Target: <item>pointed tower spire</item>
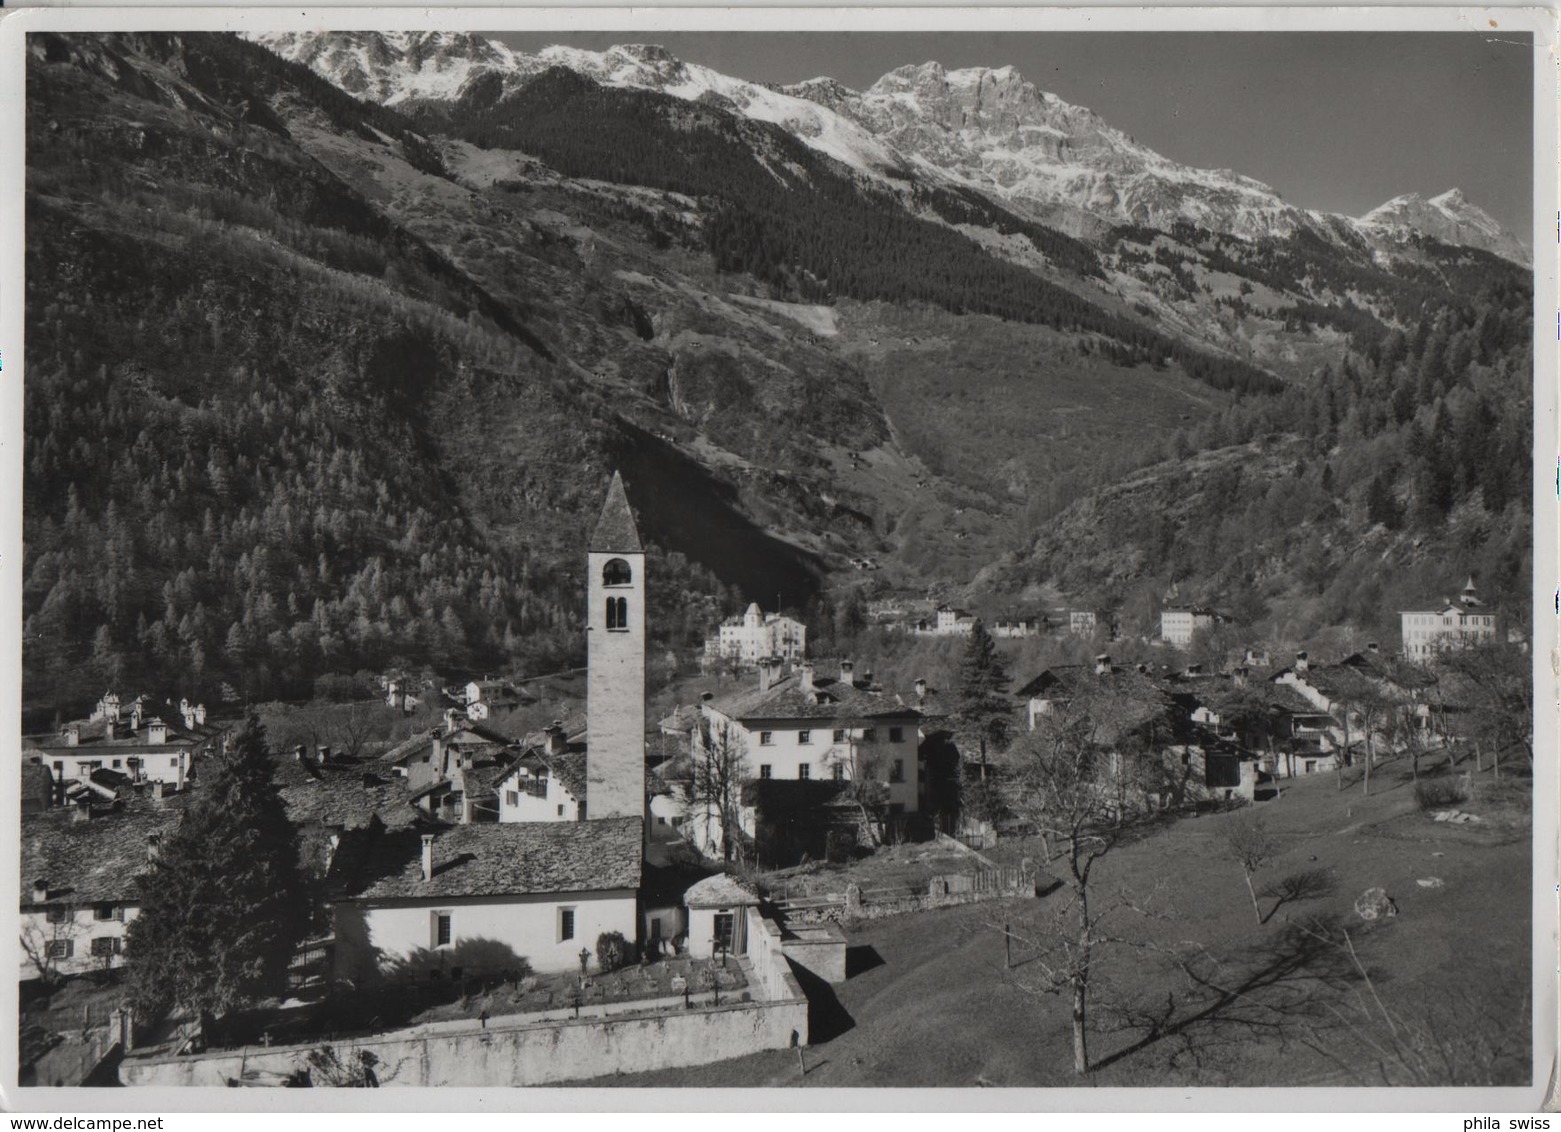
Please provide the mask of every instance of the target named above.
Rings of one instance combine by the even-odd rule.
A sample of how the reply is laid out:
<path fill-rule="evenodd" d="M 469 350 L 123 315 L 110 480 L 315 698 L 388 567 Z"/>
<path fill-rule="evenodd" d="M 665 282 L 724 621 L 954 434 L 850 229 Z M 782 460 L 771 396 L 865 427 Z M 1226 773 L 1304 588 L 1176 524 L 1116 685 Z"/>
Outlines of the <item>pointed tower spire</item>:
<path fill-rule="evenodd" d="M 598 521 L 588 547 L 589 553 L 644 553 L 620 474 L 615 471 Z"/>

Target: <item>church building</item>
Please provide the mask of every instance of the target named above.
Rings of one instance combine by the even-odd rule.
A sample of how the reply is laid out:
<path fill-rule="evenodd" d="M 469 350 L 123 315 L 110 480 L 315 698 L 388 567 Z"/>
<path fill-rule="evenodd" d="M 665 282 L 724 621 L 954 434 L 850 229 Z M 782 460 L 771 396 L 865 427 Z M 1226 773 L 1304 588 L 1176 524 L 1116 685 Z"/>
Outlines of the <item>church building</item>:
<path fill-rule="evenodd" d="M 562 792 L 541 806 L 501 807 L 500 821 L 441 828 L 389 830 L 381 822 L 342 834 L 330 864 L 338 975 L 358 982 L 379 977 L 434 979 L 528 966 L 537 971 L 577 970 L 581 950 L 592 951 L 600 933 L 619 932 L 632 943 L 639 938 L 639 902 L 644 873 L 645 769 L 645 556 L 622 481 L 615 473 L 587 549 L 587 726 L 584 748 L 562 738 L 527 771 Z M 519 781 L 506 776 L 499 789 L 513 792 Z"/>

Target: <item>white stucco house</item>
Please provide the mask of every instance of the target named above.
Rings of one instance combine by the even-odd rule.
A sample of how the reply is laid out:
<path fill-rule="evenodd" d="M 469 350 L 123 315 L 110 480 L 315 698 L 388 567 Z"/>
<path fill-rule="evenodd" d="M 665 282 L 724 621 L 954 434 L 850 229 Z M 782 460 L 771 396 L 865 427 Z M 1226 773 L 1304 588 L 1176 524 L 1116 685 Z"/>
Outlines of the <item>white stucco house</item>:
<path fill-rule="evenodd" d="M 856 680 L 851 661 L 840 661 L 838 675 L 820 676 L 808 662 L 785 675 L 777 664 L 760 665 L 758 684 L 748 691 L 702 702 L 693 742 L 696 761 L 704 744 L 721 742 L 725 735 L 743 751 L 746 778 L 757 783 L 847 781 L 870 776 L 886 788 L 886 814 L 890 819 L 920 812 L 919 711 L 863 680 Z M 722 856 L 717 816 L 690 811 L 684 830 L 702 852 Z M 742 807 L 741 826 L 747 836 L 755 834 L 758 817 L 754 806 Z"/>
<path fill-rule="evenodd" d="M 499 822 L 554 822 L 585 821 L 587 816 L 587 751 L 583 735 L 571 741 L 556 724 L 546 734 L 543 743 L 527 749 L 497 782 Z"/>
<path fill-rule="evenodd" d="M 1411 660 L 1424 660 L 1447 648 L 1470 644 L 1494 643 L 1498 638 L 1498 616 L 1479 597 L 1471 576 L 1456 599 L 1444 599 L 1436 606 L 1414 611 L 1400 611 L 1403 654 Z"/>
<path fill-rule="evenodd" d="M 336 976 L 360 984 L 382 978 L 410 981 L 525 969 L 548 972 L 579 970 L 581 949 L 594 953 L 599 934 L 620 931 L 631 943 L 638 939 L 637 893 L 641 883 L 643 824 L 636 816 L 586 822 L 520 822 L 460 825 L 435 831 L 415 828 L 389 830 L 379 823 L 343 834 L 333 857 L 327 883 L 332 890 Z"/>
<path fill-rule="evenodd" d="M 35 958 L 45 961 L 55 973 L 73 975 L 123 965 L 125 931 L 140 911 L 136 877 L 147 870 L 183 810 L 183 797 L 172 797 L 163 802 L 135 798 L 116 807 L 91 805 L 90 801 L 21 817 L 19 979 L 39 978 Z"/>
<path fill-rule="evenodd" d="M 742 615 L 727 618 L 705 642 L 705 662 L 707 666 L 723 660 L 751 666 L 764 657 L 778 657 L 788 661 L 800 661 L 806 652 L 806 626 L 802 622 L 779 613 L 764 613 L 758 603 L 751 603 Z"/>

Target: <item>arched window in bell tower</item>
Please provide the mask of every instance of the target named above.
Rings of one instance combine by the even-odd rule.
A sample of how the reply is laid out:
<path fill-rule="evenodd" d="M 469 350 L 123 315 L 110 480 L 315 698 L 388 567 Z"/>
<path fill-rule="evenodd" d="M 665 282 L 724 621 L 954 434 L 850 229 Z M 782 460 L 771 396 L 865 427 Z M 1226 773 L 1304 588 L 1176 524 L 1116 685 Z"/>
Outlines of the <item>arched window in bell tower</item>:
<path fill-rule="evenodd" d="M 611 630 L 628 630 L 628 614 L 626 597 L 607 597 L 606 602 L 606 629 Z"/>
<path fill-rule="evenodd" d="M 631 568 L 627 561 L 621 558 L 613 558 L 606 562 L 603 568 L 603 584 L 609 586 L 627 585 L 632 583 L 633 577 Z"/>

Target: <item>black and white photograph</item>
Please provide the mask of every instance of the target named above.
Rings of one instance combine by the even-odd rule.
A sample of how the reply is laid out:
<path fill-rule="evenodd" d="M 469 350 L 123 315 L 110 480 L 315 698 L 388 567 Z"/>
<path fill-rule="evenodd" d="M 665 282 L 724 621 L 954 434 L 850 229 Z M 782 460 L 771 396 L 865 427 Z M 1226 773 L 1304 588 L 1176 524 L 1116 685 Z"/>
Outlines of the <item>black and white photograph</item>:
<path fill-rule="evenodd" d="M 9 1109 L 48 1109 L 56 1089 L 122 1088 L 99 1103 L 128 1110 L 175 1089 L 424 1088 L 598 1090 L 764 1090 L 741 1104 L 807 1107 L 807 1090 L 947 1089 L 945 1104 L 1061 1105 L 1069 1090 L 1284 1088 L 1294 1104 L 1469 1107 L 1462 1094 L 1539 1107 L 1555 1052 L 1554 370 L 1554 25 L 1536 11 L 1223 15 L 768 10 L 768 18 L 600 10 L 547 20 L 494 10 L 123 10 L 11 20 L 0 114 L 10 165 L 0 350 L 6 660 L 3 727 L 20 799 L 4 841 L 18 908 Z"/>

